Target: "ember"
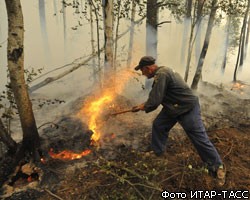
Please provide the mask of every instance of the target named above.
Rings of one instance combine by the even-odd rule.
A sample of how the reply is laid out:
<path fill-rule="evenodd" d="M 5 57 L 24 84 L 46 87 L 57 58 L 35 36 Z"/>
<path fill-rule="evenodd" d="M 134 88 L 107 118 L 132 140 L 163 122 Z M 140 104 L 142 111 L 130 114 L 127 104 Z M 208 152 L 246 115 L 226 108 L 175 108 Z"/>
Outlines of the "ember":
<path fill-rule="evenodd" d="M 40 159 L 41 163 L 45 164 L 46 162 L 45 158 L 42 158 Z"/>
<path fill-rule="evenodd" d="M 243 87 L 244 89 L 246 85 L 243 83 L 239 82 L 235 82 L 232 86 L 231 90 L 237 90 L 242 91 L 243 89 Z"/>
<path fill-rule="evenodd" d="M 75 152 L 65 150 L 59 153 L 54 153 L 52 148 L 51 150 L 50 148 L 49 154 L 52 158 L 57 159 L 70 160 L 79 159 L 89 154 L 90 152 L 91 154 L 91 150 L 88 149 L 83 151 L 84 152 L 78 153 L 73 153 Z"/>

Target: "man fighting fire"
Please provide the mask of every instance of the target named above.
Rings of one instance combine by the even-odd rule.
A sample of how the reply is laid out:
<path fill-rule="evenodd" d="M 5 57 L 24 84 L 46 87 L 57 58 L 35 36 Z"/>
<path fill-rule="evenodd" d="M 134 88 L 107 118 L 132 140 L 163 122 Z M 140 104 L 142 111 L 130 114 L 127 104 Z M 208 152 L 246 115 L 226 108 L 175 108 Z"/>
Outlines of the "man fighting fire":
<path fill-rule="evenodd" d="M 164 107 L 162 109 L 153 122 L 152 129 L 152 136 L 151 147 L 156 156 L 160 156 L 163 155 L 166 149 L 166 144 L 170 129 L 178 122 L 183 128 L 193 144 L 202 160 L 206 165 L 210 173 L 217 177 L 219 185 L 223 185 L 225 182 L 225 169 L 219 154 L 214 146 L 209 139 L 205 129 L 201 118 L 199 101 L 197 97 L 178 73 L 167 67 L 158 67 L 155 63 L 155 59 L 150 56 L 145 56 L 140 59 L 139 63 L 135 68 L 135 70 L 141 70 L 142 74 L 149 79 L 154 78 L 153 85 L 146 102 L 140 105 L 133 107 L 132 111 L 135 112 L 140 111 L 150 112 L 156 109 L 160 104 Z"/>

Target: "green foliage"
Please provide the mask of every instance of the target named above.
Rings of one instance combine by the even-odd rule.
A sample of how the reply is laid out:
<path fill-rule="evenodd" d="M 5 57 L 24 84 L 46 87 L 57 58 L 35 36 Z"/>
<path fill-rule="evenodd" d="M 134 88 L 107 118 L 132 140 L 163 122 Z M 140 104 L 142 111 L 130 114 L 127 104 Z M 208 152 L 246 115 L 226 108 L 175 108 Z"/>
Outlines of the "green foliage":
<path fill-rule="evenodd" d="M 9 124 L 10 120 L 13 119 L 14 115 L 17 114 L 18 114 L 17 107 L 11 85 L 9 81 L 5 86 L 5 90 L 1 92 L 0 97 L 0 111 L 1 115 L 0 117 L 4 119 L 9 123 L 6 124 Z M 36 76 L 42 73 L 42 70 L 45 68 L 40 68 L 36 70 L 33 68 L 30 69 L 32 70 L 24 70 L 24 74 L 26 78 L 26 82 L 27 84 L 31 82 Z M 9 79 L 9 74 L 7 76 Z M 8 127 L 8 129 L 9 131 L 10 127 Z"/>
<path fill-rule="evenodd" d="M 220 1 L 219 5 L 220 9 L 228 15 L 235 15 L 240 16 L 238 15 L 243 15 L 247 7 L 247 1 L 243 0 L 235 0 L 227 1 L 223 0 L 225 1 Z"/>
<path fill-rule="evenodd" d="M 158 6 L 160 11 L 164 11 L 165 9 L 169 10 L 171 14 L 177 21 L 181 22 L 183 19 L 183 17 L 186 11 L 185 5 L 185 1 L 183 0 L 180 1 L 176 0 L 162 0 L 162 1 L 158 3 Z"/>
<path fill-rule="evenodd" d="M 230 45 L 228 45 L 232 48 L 230 49 L 235 49 L 235 47 L 237 47 L 239 43 L 240 31 L 241 24 L 242 20 L 241 17 L 237 16 L 238 15 L 233 15 L 231 18 L 230 32 L 229 35 L 230 33 Z"/>
<path fill-rule="evenodd" d="M 35 77 L 42 73 L 42 72 L 44 69 L 45 68 L 40 68 L 36 70 L 33 68 L 29 69 L 31 70 L 26 69 L 24 70 L 24 74 L 26 78 L 26 83 L 29 84 L 34 78 Z"/>

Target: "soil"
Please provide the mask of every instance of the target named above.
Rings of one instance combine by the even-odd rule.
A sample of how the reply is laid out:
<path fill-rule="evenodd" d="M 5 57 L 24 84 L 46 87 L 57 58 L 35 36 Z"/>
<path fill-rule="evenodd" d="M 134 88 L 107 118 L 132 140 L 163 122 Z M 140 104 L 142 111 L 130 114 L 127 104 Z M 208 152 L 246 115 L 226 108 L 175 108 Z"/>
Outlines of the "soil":
<path fill-rule="evenodd" d="M 150 133 L 152 120 L 158 112 L 148 114 L 140 113 L 128 113 L 107 119 L 103 127 L 105 135 L 100 146 L 91 146 L 89 140 L 92 133 L 88 131 L 86 126 L 82 126 L 75 118 L 65 117 L 59 119 L 56 126 L 49 126 L 43 129 L 43 147 L 45 154 L 46 162 L 40 166 L 43 171 L 38 187 L 29 188 L 24 191 L 14 193 L 4 198 L 9 200 L 20 199 L 31 199 L 46 200 L 63 199 L 67 200 L 84 199 L 163 199 L 162 195 L 169 194 L 173 196 L 164 199 L 183 199 L 177 194 L 187 195 L 185 199 L 191 199 L 191 194 L 196 191 L 197 199 L 207 199 L 217 192 L 213 199 L 234 199 L 240 195 L 244 197 L 249 197 L 250 185 L 250 105 L 250 98 L 241 98 L 233 91 L 206 83 L 199 94 L 203 119 L 209 137 L 219 152 L 226 167 L 226 183 L 222 186 L 218 185 L 216 178 L 207 171 L 193 146 L 179 125 L 175 126 L 170 133 L 166 153 L 161 158 L 144 151 L 149 146 L 151 137 Z M 80 151 L 90 148 L 92 152 L 83 158 L 76 160 L 64 161 L 50 158 L 47 153 L 50 147 L 59 152 L 64 149 Z M 119 101 L 130 106 L 134 103 L 129 101 L 124 97 L 120 97 Z M 75 105 L 80 105 L 78 100 Z"/>

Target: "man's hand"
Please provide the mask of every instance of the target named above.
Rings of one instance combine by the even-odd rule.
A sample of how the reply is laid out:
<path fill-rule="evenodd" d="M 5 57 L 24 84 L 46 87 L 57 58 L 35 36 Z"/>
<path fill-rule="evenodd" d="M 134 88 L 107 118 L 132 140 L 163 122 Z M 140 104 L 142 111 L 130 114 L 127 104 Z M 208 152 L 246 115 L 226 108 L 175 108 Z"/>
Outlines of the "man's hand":
<path fill-rule="evenodd" d="M 132 109 L 132 112 L 137 112 L 141 110 L 144 110 L 144 102 L 143 104 L 136 106 L 135 105 Z"/>

